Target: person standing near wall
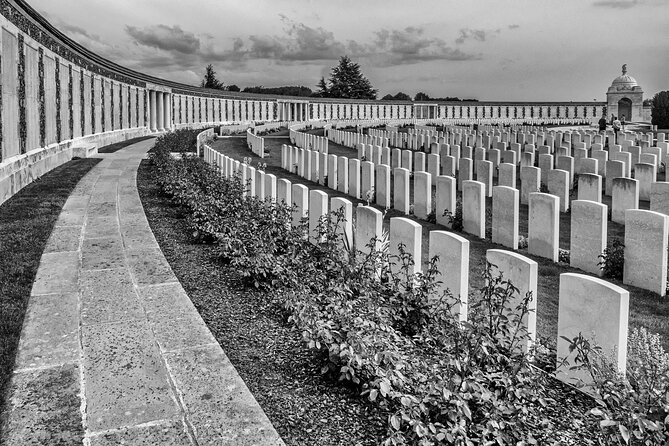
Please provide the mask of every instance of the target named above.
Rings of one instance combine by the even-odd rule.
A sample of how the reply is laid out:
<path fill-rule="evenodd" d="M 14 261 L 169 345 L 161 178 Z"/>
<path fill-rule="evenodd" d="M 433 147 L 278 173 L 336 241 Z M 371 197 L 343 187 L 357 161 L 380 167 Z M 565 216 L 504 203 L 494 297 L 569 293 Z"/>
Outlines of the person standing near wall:
<path fill-rule="evenodd" d="M 598 122 L 599 128 L 599 132 L 602 133 L 606 131 L 607 122 L 606 119 L 605 115 L 602 115 L 602 116 Z"/>
<path fill-rule="evenodd" d="M 626 119 L 625 115 L 622 115 L 621 120 L 621 125 L 622 131 L 624 134 L 625 130 Z"/>
<path fill-rule="evenodd" d="M 618 132 L 620 131 L 621 127 L 621 123 L 616 116 L 614 118 L 612 126 L 614 131 L 615 137 L 615 144 L 618 144 Z"/>

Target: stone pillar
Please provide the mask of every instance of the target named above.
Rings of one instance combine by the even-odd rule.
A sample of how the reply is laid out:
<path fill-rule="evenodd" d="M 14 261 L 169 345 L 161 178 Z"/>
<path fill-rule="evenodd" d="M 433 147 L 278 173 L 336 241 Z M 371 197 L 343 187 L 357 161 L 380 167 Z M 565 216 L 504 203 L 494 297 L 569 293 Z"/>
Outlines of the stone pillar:
<path fill-rule="evenodd" d="M 157 105 L 156 103 L 157 115 L 156 113 L 157 119 L 156 125 L 158 131 L 164 131 L 165 129 L 164 103 L 164 94 L 161 92 L 156 92 Z"/>
<path fill-rule="evenodd" d="M 163 115 L 164 119 L 164 130 L 172 130 L 172 122 L 171 117 L 172 113 L 171 100 L 171 93 L 163 93 L 164 111 Z"/>
<path fill-rule="evenodd" d="M 149 119 L 150 117 L 150 130 L 154 132 L 157 131 L 157 119 L 156 115 L 157 111 L 156 96 L 156 91 L 150 90 L 149 94 L 150 102 Z"/>

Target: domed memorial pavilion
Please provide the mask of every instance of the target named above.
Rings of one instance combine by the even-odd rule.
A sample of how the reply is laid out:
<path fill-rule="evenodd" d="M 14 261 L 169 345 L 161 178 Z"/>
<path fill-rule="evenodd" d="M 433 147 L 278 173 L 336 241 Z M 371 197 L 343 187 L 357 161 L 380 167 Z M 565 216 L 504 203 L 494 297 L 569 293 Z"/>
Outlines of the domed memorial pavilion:
<path fill-rule="evenodd" d="M 614 79 L 607 92 L 607 112 L 610 117 L 611 113 L 620 119 L 624 118 L 626 122 L 638 122 L 649 121 L 650 118 L 644 110 L 643 103 L 643 90 L 634 77 L 627 74 L 627 64 L 622 65 L 622 74 Z"/>

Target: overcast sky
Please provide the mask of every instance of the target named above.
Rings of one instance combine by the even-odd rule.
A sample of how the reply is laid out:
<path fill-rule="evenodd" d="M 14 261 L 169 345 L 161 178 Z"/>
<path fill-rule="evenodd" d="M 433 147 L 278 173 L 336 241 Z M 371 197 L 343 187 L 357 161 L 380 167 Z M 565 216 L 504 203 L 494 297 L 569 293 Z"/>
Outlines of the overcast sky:
<path fill-rule="evenodd" d="M 245 86 L 303 85 L 312 88 L 345 53 L 357 62 L 381 96 L 402 91 L 412 96 L 420 90 L 434 97 L 453 96 L 492 100 L 529 101 L 603 101 L 610 82 L 620 74 L 623 62 L 645 91 L 645 98 L 669 87 L 669 1 L 661 0 L 337 0 L 27 0 L 33 6 L 64 33 L 95 52 L 121 65 L 163 78 L 198 85 L 209 62 L 224 83 Z"/>

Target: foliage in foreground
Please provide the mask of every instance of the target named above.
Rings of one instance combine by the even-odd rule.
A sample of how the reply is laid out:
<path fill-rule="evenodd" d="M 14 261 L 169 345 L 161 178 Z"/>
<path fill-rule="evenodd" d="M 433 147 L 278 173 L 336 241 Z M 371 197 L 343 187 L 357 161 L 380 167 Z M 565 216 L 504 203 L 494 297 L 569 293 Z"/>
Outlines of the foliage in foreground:
<path fill-rule="evenodd" d="M 657 445 L 669 445 L 669 354 L 664 349 L 659 335 L 650 333 L 644 328 L 634 328 L 628 338 L 627 363 L 625 374 L 619 372 L 615 363 L 601 348 L 581 334 L 573 339 L 566 339 L 570 344 L 570 351 L 575 352 L 576 365 L 571 368 L 585 370 L 593 382 L 587 385 L 596 396 L 597 406 L 588 412 L 599 419 L 599 423 L 605 434 L 606 444 Z"/>
<path fill-rule="evenodd" d="M 153 158 L 158 171 L 157 179 L 163 190 L 187 211 L 195 240 L 216 243 L 222 262 L 232 264 L 245 278 L 248 286 L 264 289 L 275 302 L 288 310 L 289 319 L 300 332 L 322 367 L 323 373 L 356 387 L 372 402 L 388 414 L 388 433 L 385 445 L 430 444 L 476 445 L 481 444 L 550 444 L 555 440 L 543 435 L 542 426 L 550 423 L 545 417 L 544 407 L 556 403 L 545 397 L 545 377 L 532 366 L 520 347 L 528 338 L 521 321 L 533 296 L 517 297 L 517 289 L 490 265 L 486 270 L 486 285 L 475 300 L 470 298 L 468 321 L 461 323 L 452 312 L 457 300 L 446 290 L 441 292 L 435 258 L 423 273 L 413 273 L 413 260 L 401 247 L 399 256 L 390 256 L 386 249 L 377 249 L 375 241 L 356 252 L 341 237 L 342 214 L 335 212 L 322 219 L 319 226 L 319 243 L 310 243 L 306 225 L 292 226 L 292 209 L 284 205 L 243 196 L 245 187 L 238 178 L 226 179 L 199 159 L 174 160 L 159 148 Z M 589 422 L 599 421 L 596 412 L 591 412 Z"/>

